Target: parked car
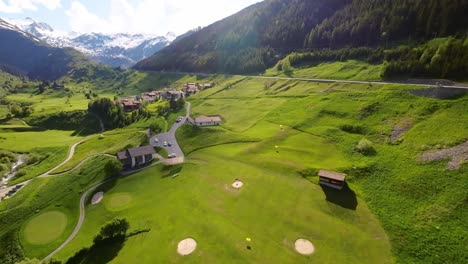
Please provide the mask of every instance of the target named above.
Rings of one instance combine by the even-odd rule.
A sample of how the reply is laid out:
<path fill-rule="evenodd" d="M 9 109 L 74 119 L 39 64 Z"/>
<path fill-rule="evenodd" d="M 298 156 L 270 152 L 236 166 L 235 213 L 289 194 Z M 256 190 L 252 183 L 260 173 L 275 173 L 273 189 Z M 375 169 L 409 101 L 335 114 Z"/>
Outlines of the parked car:
<path fill-rule="evenodd" d="M 171 144 L 173 143 L 169 142 L 166 144 L 170 147 L 173 145 Z"/>
<path fill-rule="evenodd" d="M 159 143 L 159 139 L 158 138 L 154 138 L 154 142 L 157 143 Z"/>
<path fill-rule="evenodd" d="M 169 153 L 168 158 L 175 158 L 177 155 L 174 153 L 170 154 Z"/>
<path fill-rule="evenodd" d="M 169 144 L 165 141 L 163 144 L 164 147 L 167 147 L 168 145 Z"/>

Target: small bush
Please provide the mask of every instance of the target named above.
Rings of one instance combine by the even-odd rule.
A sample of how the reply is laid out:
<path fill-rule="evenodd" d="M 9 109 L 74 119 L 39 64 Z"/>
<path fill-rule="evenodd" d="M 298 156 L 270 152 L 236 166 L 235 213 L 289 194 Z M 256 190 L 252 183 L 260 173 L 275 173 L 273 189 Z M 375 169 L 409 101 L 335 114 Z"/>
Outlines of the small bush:
<path fill-rule="evenodd" d="M 106 163 L 104 169 L 107 177 L 113 177 L 119 175 L 120 172 L 123 168 L 123 166 L 121 162 L 117 160 L 113 159 Z"/>
<path fill-rule="evenodd" d="M 364 138 L 362 139 L 361 139 L 355 148 L 355 150 L 361 153 L 365 154 L 365 155 L 374 153 L 375 151 L 373 147 L 373 143 L 371 141 Z"/>

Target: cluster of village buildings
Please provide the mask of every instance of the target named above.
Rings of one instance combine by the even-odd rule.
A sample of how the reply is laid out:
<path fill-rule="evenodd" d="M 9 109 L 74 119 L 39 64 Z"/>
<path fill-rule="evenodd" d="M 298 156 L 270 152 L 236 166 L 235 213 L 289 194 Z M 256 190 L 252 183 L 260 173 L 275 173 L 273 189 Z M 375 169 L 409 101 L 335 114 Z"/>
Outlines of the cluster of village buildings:
<path fill-rule="evenodd" d="M 130 112 L 140 109 L 141 105 L 146 102 L 151 104 L 160 100 L 165 100 L 169 101 L 173 100 L 177 100 L 191 96 L 199 92 L 209 88 L 211 88 L 215 85 L 211 83 L 204 84 L 190 83 L 185 84 L 181 90 L 179 90 L 172 88 L 166 88 L 163 90 L 154 91 L 142 93 L 140 96 L 133 96 L 119 99 L 115 102 L 122 105 L 125 111 Z"/>

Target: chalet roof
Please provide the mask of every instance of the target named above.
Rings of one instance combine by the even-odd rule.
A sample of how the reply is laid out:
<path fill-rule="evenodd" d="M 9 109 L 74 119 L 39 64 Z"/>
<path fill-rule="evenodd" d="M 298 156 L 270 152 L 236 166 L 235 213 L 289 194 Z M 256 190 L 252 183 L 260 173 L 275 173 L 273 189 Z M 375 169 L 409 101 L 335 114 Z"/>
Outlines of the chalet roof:
<path fill-rule="evenodd" d="M 143 146 L 145 147 L 140 147 L 128 149 L 127 151 L 130 157 L 134 157 L 143 156 L 147 155 L 154 154 L 156 153 L 153 147 L 151 146 Z"/>
<path fill-rule="evenodd" d="M 172 90 L 168 90 L 167 93 L 173 95 L 178 95 L 182 93 L 181 91 Z"/>
<path fill-rule="evenodd" d="M 140 104 L 140 102 L 138 101 L 125 101 L 121 103 L 125 106 L 136 106 Z"/>
<path fill-rule="evenodd" d="M 155 96 L 152 96 L 144 95 L 142 98 L 143 101 L 152 101 L 156 99 Z"/>
<path fill-rule="evenodd" d="M 220 122 L 222 121 L 221 117 L 217 116 L 200 116 L 193 120 L 197 123 L 201 123 L 216 122 Z"/>
<path fill-rule="evenodd" d="M 323 177 L 340 181 L 344 181 L 347 175 L 343 173 L 333 172 L 332 171 L 320 170 L 318 174 L 321 177 Z"/>
<path fill-rule="evenodd" d="M 117 158 L 120 160 L 125 160 L 130 158 L 130 157 L 127 151 L 121 151 L 123 152 L 118 152 L 117 154 Z"/>

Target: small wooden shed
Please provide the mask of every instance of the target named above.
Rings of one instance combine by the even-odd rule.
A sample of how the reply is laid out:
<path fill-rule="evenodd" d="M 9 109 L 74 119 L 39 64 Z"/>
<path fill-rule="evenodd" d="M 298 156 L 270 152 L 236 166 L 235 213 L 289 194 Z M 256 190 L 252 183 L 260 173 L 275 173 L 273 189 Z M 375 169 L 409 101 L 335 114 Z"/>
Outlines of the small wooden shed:
<path fill-rule="evenodd" d="M 334 172 L 325 170 L 320 170 L 318 174 L 319 176 L 319 184 L 325 186 L 340 190 L 344 187 L 345 183 L 345 179 L 347 175 L 343 173 Z"/>

